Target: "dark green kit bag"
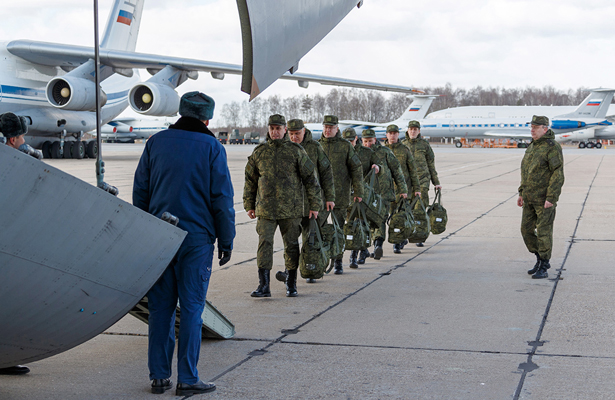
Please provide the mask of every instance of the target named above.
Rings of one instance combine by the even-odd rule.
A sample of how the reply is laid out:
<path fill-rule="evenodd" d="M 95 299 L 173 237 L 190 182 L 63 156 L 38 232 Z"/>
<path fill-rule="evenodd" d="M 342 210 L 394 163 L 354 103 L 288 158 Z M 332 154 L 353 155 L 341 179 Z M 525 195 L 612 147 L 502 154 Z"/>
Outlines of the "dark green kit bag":
<path fill-rule="evenodd" d="M 309 220 L 309 229 L 308 240 L 303 243 L 299 260 L 299 269 L 302 278 L 307 279 L 309 278 L 316 279 L 323 277 L 326 268 L 329 263 L 329 258 L 327 254 L 329 251 L 329 246 L 322 239 L 320 229 L 314 217 Z"/>
<path fill-rule="evenodd" d="M 393 212 L 388 222 L 389 223 L 388 234 L 388 243 L 397 244 L 402 242 L 413 234 L 415 229 L 415 223 L 411 207 L 406 199 L 400 199 L 395 212 Z"/>
<path fill-rule="evenodd" d="M 376 175 L 373 168 L 366 176 L 363 184 L 364 190 L 363 200 L 365 216 L 371 227 L 371 228 L 376 229 L 380 228 L 385 221 L 388 213 L 388 205 L 377 192 L 375 188 L 377 187 Z"/>
<path fill-rule="evenodd" d="M 371 239 L 370 228 L 365 216 L 363 202 L 355 202 L 353 205 L 348 218 L 348 221 L 344 227 L 345 243 L 345 250 L 359 250 L 368 248 L 371 244 Z"/>
<path fill-rule="evenodd" d="M 410 205 L 414 219 L 415 223 L 415 228 L 413 233 L 408 237 L 409 243 L 420 243 L 425 242 L 429 235 L 431 230 L 429 218 L 426 211 L 425 207 L 420 197 L 416 196 L 412 201 Z"/>
<path fill-rule="evenodd" d="M 322 238 L 324 242 L 329 244 L 329 250 L 328 255 L 330 259 L 336 259 L 344 253 L 345 247 L 345 241 L 344 232 L 340 226 L 334 214 L 330 211 L 329 215 L 331 219 L 331 223 L 327 223 L 322 226 L 321 229 Z"/>
<path fill-rule="evenodd" d="M 429 216 L 431 227 L 431 233 L 435 234 L 439 234 L 443 233 L 446 229 L 447 219 L 447 212 L 445 208 L 441 205 L 441 189 L 436 189 L 436 195 L 432 204 L 428 207 L 427 212 Z"/>

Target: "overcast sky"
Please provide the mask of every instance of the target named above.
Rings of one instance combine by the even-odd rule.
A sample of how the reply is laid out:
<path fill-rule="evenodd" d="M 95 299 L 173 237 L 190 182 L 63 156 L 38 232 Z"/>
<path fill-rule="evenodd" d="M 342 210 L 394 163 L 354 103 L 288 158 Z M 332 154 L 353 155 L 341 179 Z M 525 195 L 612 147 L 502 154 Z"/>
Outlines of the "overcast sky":
<path fill-rule="evenodd" d="M 299 71 L 303 72 L 417 87 L 443 85 L 449 82 L 456 87 L 518 87 L 551 85 L 558 89 L 615 86 L 613 75 L 615 59 L 611 45 L 615 31 L 615 2 L 606 0 L 534 0 L 530 1 L 440 0 L 423 1 L 403 0 L 365 0 L 361 9 L 356 8 L 299 63 Z M 139 52 L 162 54 L 238 64 L 242 62 L 241 35 L 236 0 L 146 0 L 137 48 Z M 27 39 L 83 45 L 93 45 L 92 0 L 21 0 L 2 5 L 3 22 L 0 26 L 0 40 Z M 202 73 L 198 81 L 190 81 L 177 88 L 180 94 L 194 89 L 206 92 L 215 98 L 219 110 L 224 103 L 247 100 L 249 96 L 240 91 L 240 77 L 229 75 L 222 81 L 212 79 L 208 74 Z M 279 81 L 263 92 L 263 98 L 275 94 L 290 96 L 328 92 L 332 88 L 313 83 L 308 90 L 297 87 L 297 83 Z M 99 0 L 101 32 L 104 28 L 112 0 Z M 150 77 L 144 71 L 141 77 Z"/>

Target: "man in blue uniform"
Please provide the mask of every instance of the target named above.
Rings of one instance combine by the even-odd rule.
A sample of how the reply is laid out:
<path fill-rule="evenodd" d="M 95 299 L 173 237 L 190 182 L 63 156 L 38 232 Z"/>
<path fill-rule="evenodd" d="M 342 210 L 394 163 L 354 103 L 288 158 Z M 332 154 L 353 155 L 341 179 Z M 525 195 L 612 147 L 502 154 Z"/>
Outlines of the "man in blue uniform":
<path fill-rule="evenodd" d="M 235 230 L 235 212 L 233 206 L 233 191 L 225 150 L 207 126 L 213 116 L 214 102 L 212 98 L 199 92 L 185 93 L 180 100 L 179 113 L 181 117 L 175 124 L 151 137 L 148 141 L 135 174 L 132 204 L 158 217 L 167 211 L 179 218 L 179 228 L 186 230 L 188 234 L 173 260 L 158 281 L 147 294 L 149 309 L 149 334 L 148 363 L 153 393 L 162 393 L 172 387 L 171 374 L 172 359 L 175 343 L 174 323 L 176 306 L 179 298 L 181 313 L 178 344 L 178 382 L 175 395 L 182 396 L 215 391 L 215 384 L 200 381 L 197 368 L 201 342 L 202 317 L 212 266 L 214 243 L 218 240 L 218 257 L 222 266 L 230 260 Z"/>

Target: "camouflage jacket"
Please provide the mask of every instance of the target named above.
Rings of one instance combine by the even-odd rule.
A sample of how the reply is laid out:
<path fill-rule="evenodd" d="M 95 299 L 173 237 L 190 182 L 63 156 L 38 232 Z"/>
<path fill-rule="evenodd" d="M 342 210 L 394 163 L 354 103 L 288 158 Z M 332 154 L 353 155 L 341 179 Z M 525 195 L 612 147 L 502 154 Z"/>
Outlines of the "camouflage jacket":
<path fill-rule="evenodd" d="M 318 180 L 322 190 L 321 195 L 324 202 L 335 202 L 335 192 L 332 167 L 330 162 L 319 143 L 312 139 L 312 133 L 306 128 L 304 138 L 301 145 L 307 153 L 310 159 L 315 166 L 315 169 Z M 304 217 L 309 216 L 309 208 L 306 200 L 304 203 Z M 307 199 L 307 190 L 304 190 L 304 199 Z M 324 210 L 324 203 L 321 207 L 320 211 Z"/>
<path fill-rule="evenodd" d="M 404 175 L 407 187 L 411 190 L 412 193 L 420 191 L 420 185 L 416 167 L 412 154 L 408 147 L 404 145 L 399 141 L 393 144 L 387 143 L 386 145 L 394 154 L 399 161 Z"/>
<path fill-rule="evenodd" d="M 416 139 L 411 139 L 408 133 L 406 131 L 406 138 L 401 142 L 411 150 L 417 170 L 417 173 L 421 188 L 429 189 L 430 181 L 435 185 L 440 185 L 435 166 L 435 155 L 428 141 L 426 140 L 419 134 Z"/>
<path fill-rule="evenodd" d="M 335 193 L 335 208 L 339 208 L 346 209 L 351 202 L 350 193 L 351 182 L 353 188 L 354 196 L 359 197 L 363 197 L 363 189 L 362 182 L 363 178 L 361 161 L 354 151 L 352 144 L 342 137 L 339 130 L 335 137 L 329 138 L 323 136 L 318 140 L 332 165 L 334 179 Z"/>
<path fill-rule="evenodd" d="M 374 153 L 372 149 L 366 147 L 361 144 L 359 139 L 354 147 L 356 153 L 361 161 L 363 174 L 364 178 L 368 174 L 371 169 L 373 164 L 377 164 L 377 157 Z"/>
<path fill-rule="evenodd" d="M 385 201 L 394 201 L 397 187 L 397 194 L 402 193 L 408 193 L 408 190 L 403 172 L 399 161 L 388 147 L 381 145 L 379 141 L 377 141 L 372 147 L 372 149 L 378 158 L 378 163 L 380 170 L 377 176 L 380 189 L 379 193 Z"/>
<path fill-rule="evenodd" d="M 549 129 L 545 135 L 539 139 L 531 142 L 526 150 L 521 165 L 521 184 L 518 190 L 520 195 L 526 203 L 539 204 L 544 204 L 545 200 L 553 204 L 556 204 L 561 193 L 561 189 L 564 183 L 563 158 L 562 150 L 560 144 L 555 141 L 554 132 Z"/>
<path fill-rule="evenodd" d="M 320 211 L 322 200 L 320 186 L 315 171 L 315 166 L 303 148 L 299 145 L 290 141 L 287 134 L 283 139 L 270 140 L 257 146 L 249 157 L 245 169 L 245 181 L 243 199 L 245 211 L 255 210 L 257 217 L 274 220 L 281 219 L 302 218 L 304 209 L 304 186 L 306 191 L 309 210 Z"/>

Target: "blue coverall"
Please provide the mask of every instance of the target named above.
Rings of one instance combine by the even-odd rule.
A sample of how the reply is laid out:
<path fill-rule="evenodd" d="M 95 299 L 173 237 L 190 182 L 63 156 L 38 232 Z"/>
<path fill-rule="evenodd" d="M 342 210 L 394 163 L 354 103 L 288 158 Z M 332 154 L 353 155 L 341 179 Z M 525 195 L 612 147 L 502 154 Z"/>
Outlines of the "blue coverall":
<path fill-rule="evenodd" d="M 147 295 L 149 308 L 149 333 L 148 364 L 150 372 L 150 380 L 170 378 L 175 339 L 174 325 L 176 304 L 179 298 L 181 316 L 178 345 L 178 383 L 194 384 L 199 381 L 197 366 L 201 342 L 202 315 L 212 267 L 214 244 L 217 238 L 219 251 L 231 251 L 235 235 L 235 212 L 233 206 L 233 191 L 225 149 L 201 121 L 193 118 L 182 117 L 168 129 L 157 133 L 148 140 L 135 174 L 133 192 L 133 205 L 160 218 L 166 210 L 179 218 L 179 228 L 189 232 L 174 259 Z"/>

